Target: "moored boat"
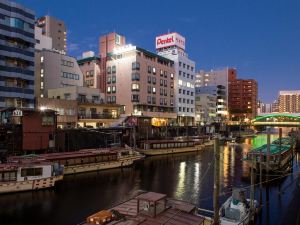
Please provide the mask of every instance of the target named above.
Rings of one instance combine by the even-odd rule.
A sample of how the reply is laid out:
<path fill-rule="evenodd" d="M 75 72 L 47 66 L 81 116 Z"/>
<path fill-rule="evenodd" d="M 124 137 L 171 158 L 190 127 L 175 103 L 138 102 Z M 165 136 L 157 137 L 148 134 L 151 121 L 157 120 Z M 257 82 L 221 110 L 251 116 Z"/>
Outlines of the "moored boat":
<path fill-rule="evenodd" d="M 269 163 L 267 163 L 268 155 L 268 145 L 266 144 L 250 151 L 245 159 L 248 163 L 250 167 L 252 167 L 257 170 L 261 166 L 262 170 L 264 171 L 268 170 L 272 172 L 283 172 L 284 170 L 290 162 L 293 156 L 293 150 L 295 146 L 295 142 L 292 138 L 286 137 L 287 138 L 283 138 L 280 140 L 278 139 L 272 142 L 269 147 L 270 151 L 269 158 Z"/>
<path fill-rule="evenodd" d="M 250 223 L 251 216 L 250 205 L 250 199 L 245 199 L 245 194 L 243 190 L 236 188 L 238 189 L 234 189 L 231 197 L 229 197 L 221 207 L 219 212 L 220 216 L 220 224 L 223 225 L 246 225 Z M 253 208 L 257 210 L 257 201 L 253 199 Z"/>
<path fill-rule="evenodd" d="M 159 155 L 168 154 L 172 154 L 188 152 L 195 152 L 204 149 L 205 145 L 197 145 L 195 140 L 149 140 L 147 141 L 142 141 L 140 144 L 140 148 L 137 150 L 141 153 L 147 156 Z"/>
<path fill-rule="evenodd" d="M 163 194 L 152 192 L 147 192 L 137 195 L 137 196 L 122 203 L 118 204 L 111 208 L 107 210 L 102 210 L 92 215 L 87 217 L 86 221 L 79 224 L 84 225 L 90 225 L 94 224 L 109 225 L 118 224 L 131 225 L 135 224 L 146 225 L 150 225 L 163 224 L 168 225 L 177 224 L 186 225 L 190 224 L 197 225 L 208 224 L 205 218 L 196 214 L 197 209 L 195 205 L 186 202 L 173 199 L 168 199 L 165 194 Z"/>
<path fill-rule="evenodd" d="M 100 170 L 116 168 L 120 167 L 124 167 L 132 165 L 136 160 L 143 158 L 143 156 L 130 148 L 113 148 L 111 149 L 88 149 L 72 152 L 51 153 L 47 154 L 43 154 L 32 156 L 33 159 L 43 159 L 49 161 L 58 163 L 64 166 L 64 174 L 66 175 Z M 13 157 L 8 160 L 15 158 Z"/>
<path fill-rule="evenodd" d="M 15 161 L 13 162 L 0 164 L 0 194 L 24 191 L 34 190 L 48 188 L 55 186 L 56 182 L 63 179 L 63 166 L 58 164 L 45 161 L 44 160 L 40 161 L 23 160 L 21 161 Z"/>

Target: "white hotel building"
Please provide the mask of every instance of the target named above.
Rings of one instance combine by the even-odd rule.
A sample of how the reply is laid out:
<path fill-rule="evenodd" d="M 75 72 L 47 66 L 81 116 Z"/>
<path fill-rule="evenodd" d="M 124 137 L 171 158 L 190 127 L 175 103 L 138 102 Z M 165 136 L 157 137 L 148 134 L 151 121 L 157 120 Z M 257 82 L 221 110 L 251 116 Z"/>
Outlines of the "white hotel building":
<path fill-rule="evenodd" d="M 175 72 L 174 79 L 174 86 L 175 108 L 177 115 L 177 121 L 179 125 L 193 125 L 195 118 L 195 90 L 194 86 L 195 82 L 195 62 L 189 59 L 187 54 L 185 51 L 185 38 L 177 33 L 170 33 L 156 37 L 156 49 L 158 54 L 173 61 L 174 61 Z"/>

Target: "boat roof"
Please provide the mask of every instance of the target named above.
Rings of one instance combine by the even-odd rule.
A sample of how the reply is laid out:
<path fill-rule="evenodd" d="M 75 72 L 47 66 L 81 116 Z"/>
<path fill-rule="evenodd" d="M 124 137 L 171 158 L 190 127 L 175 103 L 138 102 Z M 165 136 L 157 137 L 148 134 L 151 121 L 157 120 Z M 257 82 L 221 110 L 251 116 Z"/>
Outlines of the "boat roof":
<path fill-rule="evenodd" d="M 151 140 L 141 141 L 141 143 L 157 144 L 166 143 L 178 143 L 191 142 L 195 142 L 195 140 L 185 140 L 179 139 L 181 140 L 175 140 L 172 139 L 168 140 Z"/>
<path fill-rule="evenodd" d="M 155 202 L 160 200 L 166 198 L 166 196 L 167 195 L 158 193 L 152 192 L 149 192 L 142 194 L 136 197 L 136 199 L 141 200 L 149 201 L 151 202 Z"/>
<path fill-rule="evenodd" d="M 273 154 L 277 154 L 288 150 L 292 147 L 289 145 L 281 145 L 281 149 L 280 146 L 277 144 L 270 144 L 270 153 Z M 260 154 L 260 150 L 262 153 L 263 154 L 267 154 L 267 151 L 268 149 L 266 144 L 258 148 L 252 150 L 250 153 Z"/>

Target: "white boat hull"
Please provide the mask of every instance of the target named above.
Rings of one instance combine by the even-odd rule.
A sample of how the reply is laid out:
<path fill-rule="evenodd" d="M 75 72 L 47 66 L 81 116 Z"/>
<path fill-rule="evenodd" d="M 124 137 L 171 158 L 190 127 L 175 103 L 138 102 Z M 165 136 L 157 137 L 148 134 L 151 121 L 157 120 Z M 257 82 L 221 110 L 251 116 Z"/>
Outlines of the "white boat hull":
<path fill-rule="evenodd" d="M 47 178 L 38 179 L 34 180 L 21 181 L 3 182 L 0 183 L 0 194 L 6 193 L 10 193 L 17 192 L 35 190 L 42 189 L 54 187 L 56 182 L 63 179 L 63 175 L 59 175 L 61 176 L 55 176 Z"/>

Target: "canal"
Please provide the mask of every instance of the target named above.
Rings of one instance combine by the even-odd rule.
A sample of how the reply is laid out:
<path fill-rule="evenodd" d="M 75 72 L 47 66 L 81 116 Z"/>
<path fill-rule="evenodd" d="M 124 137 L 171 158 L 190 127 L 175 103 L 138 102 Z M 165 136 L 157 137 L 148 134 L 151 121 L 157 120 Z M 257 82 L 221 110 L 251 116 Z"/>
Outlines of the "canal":
<path fill-rule="evenodd" d="M 139 190 L 144 190 L 165 193 L 170 197 L 191 202 L 202 208 L 212 209 L 213 179 L 213 149 L 207 149 L 197 153 L 191 153 L 152 157 L 139 162 L 132 168 L 117 169 L 67 176 L 58 186 L 53 189 L 4 195 L 0 195 L 0 225 L 75 225 L 84 220 L 89 215 L 101 209 L 107 208 L 134 195 Z M 294 160 L 293 173 L 281 179 L 270 178 L 274 179 L 270 185 L 270 204 L 264 204 L 261 216 L 257 219 L 256 224 L 275 224 L 296 224 L 300 203 L 300 185 L 297 176 L 299 170 L 300 156 L 298 153 Z M 229 197 L 232 187 L 245 187 L 249 194 L 250 186 L 249 169 L 241 159 L 253 145 L 257 146 L 266 142 L 266 135 L 260 135 L 253 139 L 247 139 L 239 145 L 221 147 L 221 164 L 220 168 L 221 186 L 220 204 Z M 255 197 L 259 200 L 259 191 L 256 187 Z M 263 199 L 265 199 L 265 185 L 263 185 Z"/>

